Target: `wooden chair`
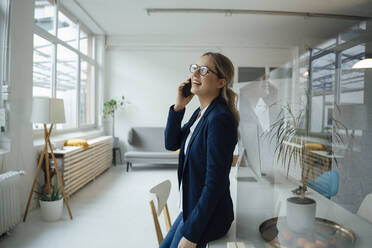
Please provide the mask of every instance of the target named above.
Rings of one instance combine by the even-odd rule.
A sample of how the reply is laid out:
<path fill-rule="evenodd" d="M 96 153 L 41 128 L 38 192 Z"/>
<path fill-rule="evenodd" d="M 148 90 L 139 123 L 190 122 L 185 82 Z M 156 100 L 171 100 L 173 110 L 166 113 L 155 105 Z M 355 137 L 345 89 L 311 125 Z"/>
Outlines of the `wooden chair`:
<path fill-rule="evenodd" d="M 171 187 L 171 183 L 170 180 L 166 180 L 161 183 L 153 187 L 149 192 L 155 194 L 157 204 L 155 205 L 154 201 L 152 200 L 150 201 L 150 205 L 154 222 L 155 228 L 156 233 L 159 245 L 160 245 L 163 240 L 163 235 L 160 226 L 158 218 L 163 211 L 164 209 L 164 216 L 166 227 L 167 232 L 170 230 L 171 226 L 171 221 L 167 204 L 167 202 L 170 192 Z"/>
<path fill-rule="evenodd" d="M 358 211 L 357 214 L 358 215 L 363 218 L 364 218 L 368 221 L 372 223 L 372 193 L 371 193 L 367 195 L 362 202 Z"/>

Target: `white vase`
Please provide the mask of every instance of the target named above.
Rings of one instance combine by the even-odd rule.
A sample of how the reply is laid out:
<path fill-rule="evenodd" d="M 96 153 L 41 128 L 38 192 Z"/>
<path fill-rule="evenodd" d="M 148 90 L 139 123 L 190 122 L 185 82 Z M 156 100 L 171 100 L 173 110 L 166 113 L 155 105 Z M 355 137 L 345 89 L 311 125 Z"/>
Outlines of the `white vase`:
<path fill-rule="evenodd" d="M 63 211 L 63 197 L 62 199 L 55 201 L 45 201 L 39 200 L 41 209 L 42 219 L 45 221 L 49 222 L 56 221 L 60 219 L 61 219 Z"/>
<path fill-rule="evenodd" d="M 305 233 L 312 232 L 313 226 L 315 221 L 316 211 L 316 204 L 315 200 L 306 197 L 303 199 L 299 197 L 292 197 L 287 199 L 287 223 L 289 228 L 294 232 L 301 233 Z"/>

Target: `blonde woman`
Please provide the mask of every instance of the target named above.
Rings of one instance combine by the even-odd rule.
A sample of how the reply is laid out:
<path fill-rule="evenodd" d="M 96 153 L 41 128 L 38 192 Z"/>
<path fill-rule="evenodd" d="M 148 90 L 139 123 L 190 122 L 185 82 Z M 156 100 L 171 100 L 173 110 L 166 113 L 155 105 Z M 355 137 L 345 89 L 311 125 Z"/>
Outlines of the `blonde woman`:
<path fill-rule="evenodd" d="M 233 81 L 234 69 L 232 62 L 225 56 L 219 53 L 208 52 L 201 56 L 196 64 L 190 65 L 191 78 L 191 96 L 183 97 L 182 89 L 187 82 L 181 83 L 178 88 L 176 103 L 170 107 L 165 134 L 165 145 L 168 150 L 175 150 L 180 149 L 178 173 L 181 212 L 175 221 L 171 229 L 160 246 L 160 248 L 203 248 L 209 242 L 225 235 L 228 231 L 234 218 L 233 207 L 230 191 L 229 175 L 233 157 L 233 153 L 237 140 L 237 130 L 239 122 L 239 116 L 236 106 L 236 95 L 228 86 Z M 181 128 L 181 124 L 186 106 L 194 96 L 198 97 L 200 107 L 196 109 L 189 121 Z"/>

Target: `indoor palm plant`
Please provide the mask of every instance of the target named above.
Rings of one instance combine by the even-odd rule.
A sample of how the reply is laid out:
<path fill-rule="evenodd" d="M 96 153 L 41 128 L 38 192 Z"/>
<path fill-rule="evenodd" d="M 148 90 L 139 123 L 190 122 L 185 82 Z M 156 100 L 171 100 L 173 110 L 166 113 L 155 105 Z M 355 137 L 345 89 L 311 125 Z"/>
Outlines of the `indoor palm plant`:
<path fill-rule="evenodd" d="M 59 190 L 58 184 L 52 184 L 51 182 L 50 189 L 49 193 L 45 184 L 43 187 L 39 186 L 37 191 L 34 192 L 38 195 L 37 196 L 40 204 L 41 212 L 43 220 L 50 222 L 51 221 L 55 221 L 59 220 L 62 216 L 63 210 L 63 196 L 60 189 Z"/>
<path fill-rule="evenodd" d="M 311 174 L 313 163 L 309 163 L 305 160 L 309 157 L 311 150 L 307 148 L 306 144 L 310 134 L 308 126 L 305 122 L 308 111 L 308 104 L 304 103 L 302 108 L 294 111 L 290 104 L 282 106 L 277 119 L 272 125 L 267 135 L 275 147 L 274 153 L 279 164 L 281 163 L 287 170 L 287 177 L 291 166 L 299 165 L 301 168 L 301 180 L 300 195 L 297 197 L 292 197 L 287 199 L 287 222 L 291 229 L 298 231 L 308 231 L 315 219 L 316 202 L 312 199 L 305 196 L 306 186 Z M 345 129 L 347 134 L 347 130 L 343 124 L 332 117 L 332 135 L 328 135 L 327 139 L 332 142 L 332 137 L 337 140 L 334 142 L 343 142 L 342 137 L 339 132 L 339 129 Z M 308 103 L 309 96 L 305 99 Z"/>
<path fill-rule="evenodd" d="M 310 173 L 313 169 L 311 163 L 306 163 L 306 157 L 310 151 L 305 145 L 310 135 L 309 129 L 305 124 L 305 118 L 307 110 L 307 104 L 303 109 L 299 109 L 296 113 L 289 104 L 282 106 L 277 119 L 272 125 L 267 135 L 271 142 L 274 142 L 275 148 L 274 153 L 278 163 L 283 162 L 281 163 L 286 169 L 288 174 L 292 165 L 295 166 L 299 164 L 301 168 L 301 182 L 302 186 L 300 191 L 300 198 L 305 198 L 306 185 L 311 175 Z M 339 121 L 332 117 L 332 135 L 327 135 L 326 138 L 331 144 L 332 142 L 339 143 L 343 143 L 343 138 L 339 131 L 342 129 L 346 130 L 346 134 L 348 133 L 347 128 Z M 337 165 L 337 159 L 334 160 Z M 337 109 L 339 107 L 335 105 Z"/>

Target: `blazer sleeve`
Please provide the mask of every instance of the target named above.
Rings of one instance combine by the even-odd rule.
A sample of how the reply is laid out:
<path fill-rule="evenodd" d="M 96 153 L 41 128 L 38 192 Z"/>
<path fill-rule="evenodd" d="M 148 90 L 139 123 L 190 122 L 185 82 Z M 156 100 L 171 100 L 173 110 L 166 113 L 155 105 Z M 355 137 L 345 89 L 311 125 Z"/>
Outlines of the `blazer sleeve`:
<path fill-rule="evenodd" d="M 200 240 L 208 222 L 216 207 L 221 196 L 228 186 L 229 173 L 231 168 L 232 158 L 233 152 L 236 144 L 237 136 L 237 131 L 235 121 L 231 115 L 227 114 L 221 114 L 216 116 L 209 121 L 207 139 L 207 150 L 206 159 L 207 163 L 206 168 L 206 176 L 205 183 L 203 187 L 201 195 L 196 205 L 182 227 L 181 234 L 189 240 L 196 243 Z"/>
<path fill-rule="evenodd" d="M 185 109 L 178 111 L 179 112 L 174 111 L 174 105 L 172 105 L 169 110 L 167 122 L 165 130 L 165 149 L 174 151 L 180 148 L 181 142 L 184 134 L 185 132 L 186 126 L 185 124 L 183 128 L 181 128 L 181 124 L 185 111 Z"/>

